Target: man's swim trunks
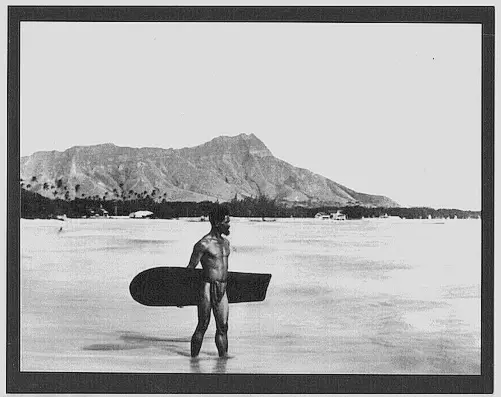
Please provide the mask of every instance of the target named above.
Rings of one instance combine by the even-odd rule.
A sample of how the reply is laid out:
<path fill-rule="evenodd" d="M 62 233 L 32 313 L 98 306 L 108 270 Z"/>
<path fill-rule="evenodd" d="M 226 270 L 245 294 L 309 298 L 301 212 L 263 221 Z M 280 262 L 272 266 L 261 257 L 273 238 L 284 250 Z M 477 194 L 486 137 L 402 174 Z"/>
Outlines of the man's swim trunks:
<path fill-rule="evenodd" d="M 224 295 L 226 291 L 227 282 L 217 281 L 211 281 L 209 282 L 210 286 L 210 292 L 211 302 L 217 304 L 220 302 Z"/>

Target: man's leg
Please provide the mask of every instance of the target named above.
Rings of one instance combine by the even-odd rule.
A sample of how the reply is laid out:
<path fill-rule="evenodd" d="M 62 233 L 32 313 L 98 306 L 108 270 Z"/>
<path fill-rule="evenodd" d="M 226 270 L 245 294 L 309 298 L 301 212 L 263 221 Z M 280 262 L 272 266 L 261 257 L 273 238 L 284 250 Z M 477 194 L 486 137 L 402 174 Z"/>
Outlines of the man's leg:
<path fill-rule="evenodd" d="M 228 347 L 228 337 L 227 339 L 228 323 L 229 307 L 228 300 L 226 292 L 226 283 L 222 283 L 218 286 L 218 290 L 216 294 L 213 294 L 212 306 L 216 323 L 216 332 L 215 341 L 218 351 L 220 357 L 224 357 L 227 355 Z M 214 295 L 218 296 L 214 299 Z"/>
<path fill-rule="evenodd" d="M 195 331 L 192 337 L 191 342 L 191 357 L 197 357 L 200 351 L 202 344 L 204 335 L 208 327 L 210 320 L 210 313 L 211 309 L 210 298 L 210 283 L 203 282 L 201 287 L 200 294 L 200 301 L 198 305 L 198 323 Z"/>

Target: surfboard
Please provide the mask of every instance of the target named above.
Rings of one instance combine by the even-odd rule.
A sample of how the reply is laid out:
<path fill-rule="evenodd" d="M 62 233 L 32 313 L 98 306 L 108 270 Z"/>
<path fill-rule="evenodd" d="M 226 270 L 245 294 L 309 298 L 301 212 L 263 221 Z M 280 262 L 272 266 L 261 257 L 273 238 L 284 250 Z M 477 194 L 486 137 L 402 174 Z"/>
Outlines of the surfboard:
<path fill-rule="evenodd" d="M 143 271 L 134 277 L 129 286 L 129 290 L 133 299 L 139 303 L 148 306 L 184 306 L 197 305 L 199 298 L 199 288 L 202 281 L 202 270 L 179 267 L 157 267 Z M 271 279 L 271 274 L 232 272 L 228 272 L 227 294 L 229 303 L 252 302 L 264 301 L 267 289 Z"/>

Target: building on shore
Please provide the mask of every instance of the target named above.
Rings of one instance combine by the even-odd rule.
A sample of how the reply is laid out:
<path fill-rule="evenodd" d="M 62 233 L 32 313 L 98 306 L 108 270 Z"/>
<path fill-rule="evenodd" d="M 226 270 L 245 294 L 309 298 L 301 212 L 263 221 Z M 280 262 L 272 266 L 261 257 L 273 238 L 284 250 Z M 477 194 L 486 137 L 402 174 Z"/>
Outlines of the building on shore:
<path fill-rule="evenodd" d="M 137 211 L 129 214 L 129 218 L 138 218 L 143 219 L 150 218 L 153 216 L 153 212 L 149 211 Z"/>
<path fill-rule="evenodd" d="M 324 212 L 320 212 L 315 215 L 315 219 L 328 220 L 342 221 L 347 220 L 347 216 L 344 214 L 339 210 L 335 213 L 331 213 L 329 214 Z"/>
<path fill-rule="evenodd" d="M 331 213 L 330 216 L 331 219 L 337 221 L 343 221 L 347 220 L 347 216 L 344 214 L 339 210 L 335 213 Z"/>
<path fill-rule="evenodd" d="M 109 212 L 103 208 L 98 208 L 100 209 L 91 209 L 87 211 L 86 218 L 109 218 Z"/>

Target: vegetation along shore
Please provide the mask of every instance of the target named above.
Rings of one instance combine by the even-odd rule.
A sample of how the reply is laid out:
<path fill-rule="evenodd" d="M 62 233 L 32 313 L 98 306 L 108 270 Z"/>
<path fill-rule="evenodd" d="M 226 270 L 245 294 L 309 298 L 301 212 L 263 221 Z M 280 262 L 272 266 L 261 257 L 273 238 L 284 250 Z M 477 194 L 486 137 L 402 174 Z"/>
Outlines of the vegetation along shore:
<path fill-rule="evenodd" d="M 57 198 L 51 199 L 25 189 L 21 188 L 21 218 L 28 218 L 49 219 L 64 215 L 70 218 L 90 217 L 100 212 L 114 216 L 126 216 L 137 211 L 151 211 L 154 218 L 171 219 L 182 217 L 202 217 L 208 214 L 212 203 L 208 201 L 198 202 L 178 202 L 158 201 L 151 197 L 145 197 L 129 200 L 98 198 L 100 197 L 65 199 Z M 310 207 L 286 205 L 263 196 L 234 199 L 226 203 L 232 215 L 237 217 L 298 218 L 312 218 L 319 212 L 331 213 L 340 210 L 349 219 L 355 219 L 391 216 L 409 219 L 444 218 L 456 218 L 460 219 L 477 218 L 481 216 L 481 211 L 468 211 L 456 209 L 437 209 L 422 207 L 405 208 L 401 207 L 392 208 L 382 207 L 368 207 L 356 205 L 339 207 L 333 206 Z"/>

